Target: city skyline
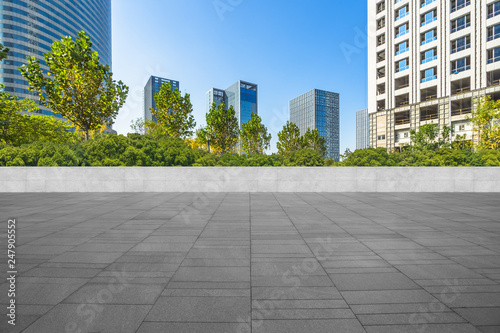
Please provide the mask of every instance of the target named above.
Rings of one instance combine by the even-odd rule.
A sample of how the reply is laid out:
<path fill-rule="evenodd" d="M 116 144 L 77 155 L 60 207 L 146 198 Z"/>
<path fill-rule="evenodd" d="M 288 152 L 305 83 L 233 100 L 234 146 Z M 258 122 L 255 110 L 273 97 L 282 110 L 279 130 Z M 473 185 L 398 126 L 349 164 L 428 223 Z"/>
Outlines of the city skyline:
<path fill-rule="evenodd" d="M 271 148 L 268 152 L 276 152 L 277 133 L 282 129 L 288 119 L 288 101 L 304 92 L 316 88 L 323 90 L 339 92 L 343 97 L 341 103 L 341 151 L 348 147 L 352 150 L 355 146 L 355 112 L 367 107 L 366 50 L 366 1 L 357 1 L 350 3 L 338 3 L 322 2 L 315 5 L 304 3 L 244 1 L 226 11 L 218 11 L 212 2 L 200 2 L 195 6 L 170 1 L 163 3 L 147 1 L 140 5 L 131 1 L 113 1 L 113 70 L 115 77 L 130 85 L 130 93 L 126 104 L 120 112 L 114 127 L 120 134 L 130 132 L 130 121 L 143 116 L 142 98 L 144 86 L 151 75 L 176 79 L 182 82 L 182 93 L 190 93 L 198 128 L 204 126 L 207 101 L 206 94 L 211 87 L 223 87 L 239 79 L 259 84 L 259 114 L 272 136 Z M 180 28 L 176 34 L 160 34 L 146 21 L 159 19 L 163 19 Z M 305 32 L 298 25 L 299 19 L 290 20 L 294 15 L 307 23 L 309 27 Z M 256 23 L 254 29 L 247 29 L 245 23 Z M 136 60 L 136 65 L 131 66 L 130 58 Z M 183 23 L 181 19 L 187 17 L 190 23 Z M 137 25 L 131 26 L 130 20 L 137 21 Z M 134 47 L 130 48 L 130 40 L 134 40 Z M 149 16 L 148 20 L 136 19 Z M 308 51 L 315 46 L 315 52 Z M 343 34 L 334 33 L 341 30 Z"/>

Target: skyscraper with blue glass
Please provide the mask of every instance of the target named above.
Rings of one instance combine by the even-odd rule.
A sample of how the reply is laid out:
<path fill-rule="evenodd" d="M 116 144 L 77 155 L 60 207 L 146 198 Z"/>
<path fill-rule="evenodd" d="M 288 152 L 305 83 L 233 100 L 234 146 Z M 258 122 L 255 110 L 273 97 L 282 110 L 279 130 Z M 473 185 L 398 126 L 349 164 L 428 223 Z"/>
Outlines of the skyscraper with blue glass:
<path fill-rule="evenodd" d="M 235 83 L 225 90 L 213 88 L 207 92 L 207 113 L 214 102 L 218 106 L 223 100 L 227 109 L 232 105 L 235 111 L 240 127 L 245 123 L 249 121 L 252 113 L 258 113 L 258 85 L 240 80 Z"/>
<path fill-rule="evenodd" d="M 54 40 L 59 40 L 64 36 L 75 38 L 78 32 L 83 30 L 89 35 L 93 42 L 93 49 L 99 53 L 102 63 L 112 65 L 111 7 L 111 0 L 87 0 L 83 1 L 65 0 L 0 0 L 0 42 L 10 49 L 7 60 L 0 64 L 0 83 L 5 84 L 5 91 L 21 98 L 39 99 L 37 93 L 29 91 L 27 82 L 19 71 L 19 67 L 27 63 L 26 58 L 32 55 L 41 60 L 41 66 L 44 71 L 48 70 L 43 59 L 43 54 L 49 51 Z M 44 107 L 40 107 L 39 113 L 47 115 L 54 115 L 50 110 Z"/>
<path fill-rule="evenodd" d="M 156 104 L 154 96 L 160 91 L 161 87 L 164 83 L 170 83 L 172 87 L 172 90 L 178 89 L 179 91 L 180 87 L 179 81 L 172 80 L 155 76 L 151 76 L 145 86 L 144 91 L 144 120 L 152 120 L 155 122 L 157 121 L 156 117 L 152 116 L 151 109 L 156 109 Z"/>
<path fill-rule="evenodd" d="M 289 102 L 289 113 L 290 121 L 296 124 L 300 129 L 302 136 L 309 129 L 313 130 L 317 129 L 320 135 L 326 140 L 327 150 L 326 157 L 335 159 L 337 162 L 339 158 L 340 149 L 339 144 L 339 94 L 332 92 L 314 89 L 294 99 Z"/>

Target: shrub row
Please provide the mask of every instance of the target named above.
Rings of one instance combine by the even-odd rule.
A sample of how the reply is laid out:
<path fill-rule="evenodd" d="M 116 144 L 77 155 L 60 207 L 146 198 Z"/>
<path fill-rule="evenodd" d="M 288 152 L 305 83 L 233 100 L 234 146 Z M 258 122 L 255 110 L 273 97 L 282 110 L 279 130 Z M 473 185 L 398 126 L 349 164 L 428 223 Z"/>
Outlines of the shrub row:
<path fill-rule="evenodd" d="M 389 153 L 383 148 L 357 150 L 349 154 L 343 162 L 336 162 L 324 159 L 319 152 L 308 149 L 297 150 L 285 157 L 277 154 L 267 155 L 260 154 L 244 155 L 225 154 L 220 157 L 200 149 L 193 149 L 181 139 L 177 139 L 165 137 L 159 139 L 148 135 L 133 134 L 121 135 L 102 135 L 88 141 L 74 144 L 61 144 L 46 142 L 37 142 L 16 147 L 0 143 L 0 166 L 325 166 L 480 166 L 500 166 L 500 150 L 483 150 L 475 153 L 469 149 L 460 150 L 444 148 L 426 151 L 405 151 L 401 153 Z"/>

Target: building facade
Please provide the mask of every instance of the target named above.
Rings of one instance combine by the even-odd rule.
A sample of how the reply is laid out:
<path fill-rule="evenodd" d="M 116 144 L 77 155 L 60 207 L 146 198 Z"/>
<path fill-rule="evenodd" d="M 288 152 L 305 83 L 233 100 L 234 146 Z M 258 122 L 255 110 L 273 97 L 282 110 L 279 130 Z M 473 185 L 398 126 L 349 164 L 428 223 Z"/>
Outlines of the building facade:
<path fill-rule="evenodd" d="M 235 83 L 225 90 L 214 88 L 207 92 L 207 114 L 215 101 L 217 107 L 223 100 L 227 109 L 232 105 L 234 109 L 241 129 L 242 125 L 250 120 L 252 112 L 258 114 L 258 85 L 256 84 L 240 80 Z"/>
<path fill-rule="evenodd" d="M 340 131 L 339 124 L 339 94 L 322 90 L 314 89 L 302 95 L 289 101 L 289 115 L 290 121 L 296 124 L 300 129 L 302 136 L 309 129 L 313 130 L 318 129 L 319 134 L 326 140 L 327 150 L 326 157 L 339 161 L 340 146 L 339 135 Z"/>
<path fill-rule="evenodd" d="M 159 92 L 163 83 L 170 83 L 173 90 L 177 89 L 179 91 L 180 87 L 179 81 L 172 80 L 164 78 L 157 77 L 152 75 L 147 82 L 144 89 L 143 101 L 144 107 L 144 120 L 152 120 L 157 123 L 157 119 L 152 114 L 151 109 L 156 109 L 155 94 Z"/>
<path fill-rule="evenodd" d="M 500 0 L 368 0 L 368 76 L 369 144 L 373 147 L 385 147 L 389 150 L 398 150 L 410 144 L 409 131 L 418 129 L 422 125 L 432 123 L 442 127 L 451 125 L 456 135 L 466 135 L 466 140 L 475 140 L 471 125 L 467 119 L 474 111 L 476 99 L 487 94 L 496 99 L 500 98 Z"/>
<path fill-rule="evenodd" d="M 112 66 L 111 4 L 111 0 L 87 0 L 83 1 L 63 0 L 0 0 L 0 42 L 10 49 L 7 59 L 0 63 L 0 83 L 5 84 L 5 91 L 21 98 L 28 98 L 38 101 L 38 94 L 28 90 L 28 83 L 20 73 L 19 67 L 27 63 L 26 58 L 32 55 L 41 60 L 42 70 L 47 71 L 43 57 L 44 53 L 50 51 L 53 41 L 59 40 L 64 36 L 76 37 L 79 31 L 84 30 L 89 35 L 93 42 L 93 49 L 98 52 L 102 63 Z M 56 115 L 41 105 L 38 113 L 53 116 Z"/>
<path fill-rule="evenodd" d="M 368 109 L 364 109 L 356 112 L 356 149 L 364 149 L 369 147 L 369 118 Z"/>

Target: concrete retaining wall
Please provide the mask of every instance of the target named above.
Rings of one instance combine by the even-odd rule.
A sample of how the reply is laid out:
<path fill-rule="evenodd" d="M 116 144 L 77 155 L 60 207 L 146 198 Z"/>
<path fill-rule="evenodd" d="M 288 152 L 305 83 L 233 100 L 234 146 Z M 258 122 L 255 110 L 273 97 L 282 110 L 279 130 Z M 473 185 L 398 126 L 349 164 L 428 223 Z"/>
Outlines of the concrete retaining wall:
<path fill-rule="evenodd" d="M 492 168 L 488 167 L 472 168 L 424 167 L 420 168 L 410 167 L 406 168 L 378 167 L 357 168 L 337 167 L 266 167 L 262 168 L 242 167 L 108 167 L 0 167 L 0 192 L 500 192 L 500 167 Z"/>

